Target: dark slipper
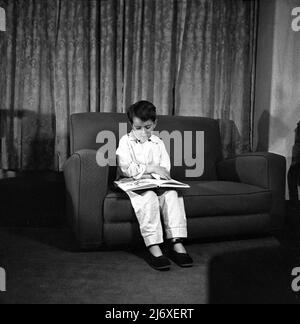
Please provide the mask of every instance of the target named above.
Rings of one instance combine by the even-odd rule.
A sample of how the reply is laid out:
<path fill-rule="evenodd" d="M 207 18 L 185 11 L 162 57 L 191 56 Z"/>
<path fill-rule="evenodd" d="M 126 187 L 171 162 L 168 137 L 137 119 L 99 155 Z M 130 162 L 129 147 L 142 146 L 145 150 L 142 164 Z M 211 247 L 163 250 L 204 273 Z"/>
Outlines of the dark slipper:
<path fill-rule="evenodd" d="M 185 253 L 179 253 L 173 250 L 171 250 L 170 253 L 170 257 L 172 261 L 173 261 L 179 266 L 185 268 L 194 266 L 193 265 L 193 260 L 190 256 L 189 254 Z"/>
<path fill-rule="evenodd" d="M 151 267 L 155 269 L 155 270 L 164 271 L 170 270 L 171 264 L 169 260 L 163 255 L 159 257 L 157 257 L 153 256 L 149 251 L 148 253 L 148 261 Z"/>
<path fill-rule="evenodd" d="M 174 245 L 178 243 L 183 243 L 183 240 L 181 239 L 176 239 L 175 241 L 171 241 L 169 253 L 170 259 L 179 266 L 185 268 L 194 266 L 193 265 L 193 260 L 189 254 L 185 253 L 180 253 L 175 251 L 174 249 Z"/>

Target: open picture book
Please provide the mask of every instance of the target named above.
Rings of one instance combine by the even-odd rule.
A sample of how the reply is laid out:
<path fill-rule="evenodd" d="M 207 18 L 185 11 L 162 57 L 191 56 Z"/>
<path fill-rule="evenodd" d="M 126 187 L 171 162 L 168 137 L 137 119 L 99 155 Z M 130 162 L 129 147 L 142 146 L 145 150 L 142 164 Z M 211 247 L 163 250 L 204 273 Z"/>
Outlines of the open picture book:
<path fill-rule="evenodd" d="M 114 182 L 116 186 L 126 192 L 129 191 L 135 191 L 151 189 L 156 188 L 190 188 L 190 186 L 181 182 L 172 179 L 170 180 L 147 179 L 135 180 L 131 178 L 123 178 L 122 180 Z"/>

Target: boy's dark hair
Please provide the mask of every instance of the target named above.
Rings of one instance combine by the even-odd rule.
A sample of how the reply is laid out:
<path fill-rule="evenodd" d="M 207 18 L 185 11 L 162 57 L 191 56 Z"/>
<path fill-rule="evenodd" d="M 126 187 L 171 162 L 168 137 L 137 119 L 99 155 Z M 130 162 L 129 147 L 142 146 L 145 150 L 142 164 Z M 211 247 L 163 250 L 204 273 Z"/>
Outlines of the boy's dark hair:
<path fill-rule="evenodd" d="M 139 118 L 144 122 L 151 120 L 155 122 L 157 118 L 156 112 L 156 108 L 151 102 L 145 101 L 140 101 L 130 106 L 127 111 L 127 116 L 131 124 L 133 124 L 133 118 L 135 117 Z"/>

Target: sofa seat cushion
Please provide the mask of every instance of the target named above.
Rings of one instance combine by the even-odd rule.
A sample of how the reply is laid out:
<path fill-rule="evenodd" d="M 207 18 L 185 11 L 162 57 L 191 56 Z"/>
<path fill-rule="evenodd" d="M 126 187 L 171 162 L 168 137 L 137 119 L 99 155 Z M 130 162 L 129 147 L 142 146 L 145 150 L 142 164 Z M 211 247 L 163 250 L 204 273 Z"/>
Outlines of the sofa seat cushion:
<path fill-rule="evenodd" d="M 241 183 L 221 181 L 203 182 L 197 182 L 187 182 L 191 187 L 190 189 L 182 190 L 181 193 L 184 197 L 186 212 L 189 218 L 204 216 L 221 216 L 248 215 L 266 212 L 270 212 L 272 201 L 272 195 L 269 190 L 254 186 Z"/>
<path fill-rule="evenodd" d="M 184 197 L 185 206 L 187 217 L 190 218 L 216 216 L 223 216 L 246 215 L 269 212 L 271 208 L 271 200 L 272 196 L 270 191 L 265 189 L 250 185 L 240 183 L 221 181 L 185 181 L 192 187 L 189 189 L 179 190 L 179 194 Z M 127 194 L 119 190 L 110 189 L 104 201 L 104 219 L 106 223 L 127 222 L 136 222 L 136 217 Z"/>

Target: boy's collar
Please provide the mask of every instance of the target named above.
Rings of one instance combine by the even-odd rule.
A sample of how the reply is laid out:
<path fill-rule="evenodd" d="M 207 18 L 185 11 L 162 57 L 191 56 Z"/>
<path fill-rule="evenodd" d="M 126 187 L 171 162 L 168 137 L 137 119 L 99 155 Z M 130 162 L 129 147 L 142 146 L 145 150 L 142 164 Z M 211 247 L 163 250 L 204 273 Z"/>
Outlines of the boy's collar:
<path fill-rule="evenodd" d="M 159 138 L 154 135 L 151 135 L 151 136 L 148 141 L 150 141 L 157 144 L 159 143 Z M 137 138 L 134 135 L 132 131 L 128 134 L 129 139 L 132 141 L 133 141 L 137 142 Z"/>

